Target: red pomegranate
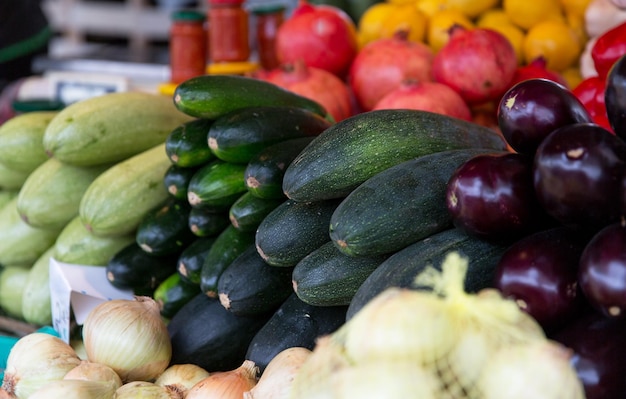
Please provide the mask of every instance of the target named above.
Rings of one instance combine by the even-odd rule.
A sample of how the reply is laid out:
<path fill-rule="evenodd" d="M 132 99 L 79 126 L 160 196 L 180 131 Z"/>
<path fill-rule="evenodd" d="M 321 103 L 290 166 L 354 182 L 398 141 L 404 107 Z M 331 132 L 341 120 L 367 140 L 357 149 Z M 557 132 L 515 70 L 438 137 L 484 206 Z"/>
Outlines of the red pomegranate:
<path fill-rule="evenodd" d="M 525 65 L 517 66 L 513 79 L 510 83 L 510 87 L 523 80 L 534 78 L 543 78 L 551 80 L 561 84 L 567 87 L 567 82 L 559 73 L 548 69 L 547 66 L 547 61 L 544 57 L 540 57 L 536 58 Z"/>

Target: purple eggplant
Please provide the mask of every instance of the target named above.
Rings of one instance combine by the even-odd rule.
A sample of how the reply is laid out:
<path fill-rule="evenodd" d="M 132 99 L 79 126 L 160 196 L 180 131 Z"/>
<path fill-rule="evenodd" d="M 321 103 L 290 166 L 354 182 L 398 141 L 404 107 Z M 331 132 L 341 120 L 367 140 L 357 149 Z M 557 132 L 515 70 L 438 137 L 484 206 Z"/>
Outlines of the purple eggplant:
<path fill-rule="evenodd" d="M 496 266 L 494 286 L 501 291 L 503 295 L 516 301 L 521 308 L 530 315 L 547 331 L 554 331 L 561 328 L 578 314 L 585 303 L 578 286 L 578 267 L 580 256 L 588 240 L 585 234 L 564 226 L 559 226 L 531 234 L 513 243 L 505 252 Z"/>
<path fill-rule="evenodd" d="M 546 137 L 535 153 L 533 169 L 535 191 L 538 199 L 547 213 L 563 224 L 597 230 L 618 220 L 621 213 L 621 188 L 622 176 L 626 167 L 626 143 L 610 132 L 599 125 L 588 123 L 582 123 L 565 126 L 556 130 Z"/>
<path fill-rule="evenodd" d="M 591 117 L 580 100 L 573 93 L 564 86 L 552 80 L 537 78 L 522 81 L 511 87 L 501 98 L 497 112 L 498 125 L 504 137 L 510 146 L 517 152 L 532 155 L 546 136 L 557 128 L 571 124 L 592 121 Z"/>
<path fill-rule="evenodd" d="M 605 94 L 605 105 L 609 122 L 613 130 L 618 137 L 626 140 L 626 54 L 618 59 L 613 65 L 609 71 L 606 81 Z"/>
<path fill-rule="evenodd" d="M 606 317 L 626 318 L 626 227 L 620 223 L 614 223 L 604 228 L 596 234 L 593 237 L 585 248 L 580 260 L 578 280 L 582 291 L 591 305 L 603 313 Z"/>
<path fill-rule="evenodd" d="M 455 226 L 464 230 L 468 233 L 485 239 L 501 241 L 515 240 L 544 226 L 548 218 L 535 197 L 532 178 L 532 159 L 516 152 L 505 154 L 484 154 L 473 157 L 455 170 L 448 182 L 446 193 L 446 203 L 448 211 Z"/>

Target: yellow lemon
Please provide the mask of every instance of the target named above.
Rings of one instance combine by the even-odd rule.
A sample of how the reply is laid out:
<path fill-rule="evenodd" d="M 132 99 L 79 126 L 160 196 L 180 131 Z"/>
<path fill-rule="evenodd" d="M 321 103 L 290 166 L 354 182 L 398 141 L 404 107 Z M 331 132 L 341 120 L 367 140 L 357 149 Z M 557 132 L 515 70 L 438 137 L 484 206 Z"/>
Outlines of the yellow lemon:
<path fill-rule="evenodd" d="M 568 88 L 572 89 L 578 86 L 578 85 L 583 79 L 581 72 L 579 67 L 575 65 L 565 69 L 565 70 L 560 73 L 564 79 L 566 83 Z"/>
<path fill-rule="evenodd" d="M 566 22 L 573 30 L 576 34 L 579 40 L 580 44 L 584 47 L 588 41 L 589 37 L 586 30 L 586 24 L 584 15 L 580 15 L 572 13 L 566 13 Z"/>
<path fill-rule="evenodd" d="M 499 8 L 493 8 L 485 12 L 479 16 L 476 22 L 476 26 L 481 27 L 487 28 L 491 28 L 495 26 L 512 24 L 511 20 L 503 9 L 498 7 Z"/>
<path fill-rule="evenodd" d="M 446 9 L 436 13 L 430 18 L 426 36 L 426 42 L 435 52 L 439 51 L 449 40 L 449 31 L 452 26 L 459 25 L 469 28 L 473 28 L 474 26 L 472 20 L 457 10 Z"/>
<path fill-rule="evenodd" d="M 472 20 L 488 10 L 495 7 L 499 4 L 499 0 L 447 0 L 447 4 L 448 8 L 457 10 L 459 11 Z"/>
<path fill-rule="evenodd" d="M 396 7 L 392 3 L 380 2 L 382 3 L 377 3 L 367 8 L 359 20 L 357 32 L 358 33 L 359 45 L 362 46 L 381 37 L 380 36 L 385 19 L 395 11 Z"/>
<path fill-rule="evenodd" d="M 582 47 L 576 34 L 571 27 L 562 21 L 548 20 L 540 23 L 532 27 L 525 36 L 523 46 L 524 56 L 526 60 L 531 60 L 536 58 L 542 56 L 547 60 L 547 68 L 560 72 L 573 65 L 579 59 L 582 49 Z"/>
<path fill-rule="evenodd" d="M 583 17 L 589 4 L 591 3 L 591 0 L 560 0 L 561 5 L 563 9 L 566 13 L 570 13 L 579 16 Z"/>
<path fill-rule="evenodd" d="M 508 39 L 512 46 L 515 51 L 516 56 L 519 66 L 525 62 L 523 46 L 525 35 L 524 31 L 515 25 L 510 23 L 508 24 L 504 24 L 496 25 L 489 27 L 484 27 L 486 28 L 494 30 L 500 33 Z"/>
<path fill-rule="evenodd" d="M 407 40 L 415 42 L 423 42 L 425 37 L 427 22 L 428 24 L 428 18 L 419 10 L 415 4 L 411 4 L 407 5 L 401 5 L 395 6 L 395 10 L 384 18 L 380 33 L 381 38 L 389 38 L 394 36 L 399 31 L 403 31 L 407 33 Z"/>
<path fill-rule="evenodd" d="M 447 8 L 447 0 L 417 0 L 417 6 L 420 11 L 429 18 L 433 16 L 434 14 L 443 10 Z"/>
<path fill-rule="evenodd" d="M 415 4 L 416 2 L 416 0 L 385 0 L 389 3 L 397 5 Z"/>
<path fill-rule="evenodd" d="M 539 23 L 547 20 L 558 19 L 563 19 L 562 9 L 560 4 L 560 0 L 544 0 L 540 1 L 536 0 L 503 0 L 502 7 L 512 22 L 521 28 L 527 30 Z"/>

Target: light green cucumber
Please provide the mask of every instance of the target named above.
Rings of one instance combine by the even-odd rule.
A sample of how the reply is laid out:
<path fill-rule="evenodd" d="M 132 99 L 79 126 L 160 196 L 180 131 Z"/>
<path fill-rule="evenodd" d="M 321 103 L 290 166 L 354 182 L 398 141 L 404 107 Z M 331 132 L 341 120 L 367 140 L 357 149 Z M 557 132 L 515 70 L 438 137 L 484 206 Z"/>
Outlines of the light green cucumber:
<path fill-rule="evenodd" d="M 0 162 L 0 189 L 7 190 L 19 190 L 22 186 L 28 177 L 30 173 L 16 170 L 8 167 L 4 164 Z"/>
<path fill-rule="evenodd" d="M 31 172 L 48 159 L 43 146 L 43 136 L 48 124 L 59 111 L 37 111 L 21 114 L 13 117 L 0 126 L 0 162 L 15 170 L 25 172 Z"/>
<path fill-rule="evenodd" d="M 131 243 L 135 241 L 135 234 L 130 234 L 107 237 L 102 237 L 92 234 L 83 224 L 78 215 L 61 231 L 55 243 L 55 259 L 61 262 L 75 264 L 94 266 L 106 266 L 112 257 L 119 251 Z"/>
<path fill-rule="evenodd" d="M 22 304 L 23 289 L 24 289 L 28 278 L 29 268 L 18 266 L 10 265 L 8 266 L 3 266 L 0 270 L 0 308 L 10 316 L 16 319 L 23 319 Z"/>
<path fill-rule="evenodd" d="M 163 183 L 164 175 L 171 163 L 165 152 L 165 144 L 163 143 L 121 162 L 114 165 L 97 177 L 89 186 L 83 196 L 79 205 L 79 215 L 86 228 L 96 236 L 106 236 L 125 235 L 135 231 L 141 221 L 148 212 L 163 203 L 170 196 Z"/>
<path fill-rule="evenodd" d="M 75 166 L 62 162 L 55 158 L 50 158 L 31 173 L 20 190 L 17 201 L 17 208 L 23 220 L 35 227 L 53 229 L 61 229 L 74 218 L 78 215 L 79 205 L 83 195 L 91 183 L 103 172 L 108 169 L 109 165 L 91 166 Z"/>
<path fill-rule="evenodd" d="M 171 97 L 141 92 L 117 92 L 91 98 L 74 103 L 59 112 L 48 126 L 43 137 L 43 145 L 47 154 L 67 163 L 84 166 L 119 162 L 164 142 L 173 129 L 192 118 L 175 109 Z"/>
<path fill-rule="evenodd" d="M 32 324 L 40 326 L 48 325 L 52 325 L 51 302 L 51 297 L 49 283 L 49 263 L 54 254 L 54 244 L 39 257 L 29 270 L 28 276 L 23 290 L 22 301 L 22 314 L 25 321 Z"/>
<path fill-rule="evenodd" d="M 52 245 L 53 245 L 61 230 L 42 229 L 33 227 L 26 223 L 20 216 L 17 210 L 17 198 L 14 198 L 0 210 L 0 264 L 7 265 L 31 265 Z"/>
<path fill-rule="evenodd" d="M 0 189 L 0 209 L 1 209 L 13 199 L 16 198 L 19 192 L 18 190 L 8 190 Z"/>

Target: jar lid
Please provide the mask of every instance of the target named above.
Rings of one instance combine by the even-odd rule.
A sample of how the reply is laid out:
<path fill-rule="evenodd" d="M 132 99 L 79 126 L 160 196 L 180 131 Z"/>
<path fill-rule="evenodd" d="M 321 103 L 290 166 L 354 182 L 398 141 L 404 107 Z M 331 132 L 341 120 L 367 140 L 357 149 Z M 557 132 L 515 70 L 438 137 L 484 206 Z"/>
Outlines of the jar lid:
<path fill-rule="evenodd" d="M 198 11 L 192 10 L 180 10 L 172 13 L 171 16 L 172 20 L 183 21 L 204 21 L 206 17 L 204 13 Z"/>
<path fill-rule="evenodd" d="M 287 8 L 282 4 L 264 4 L 262 5 L 256 6 L 252 9 L 252 13 L 258 15 L 262 15 L 284 11 Z"/>
<path fill-rule="evenodd" d="M 36 111 L 55 111 L 63 109 L 65 105 L 62 101 L 58 100 L 48 99 L 31 99 L 29 100 L 16 101 L 12 102 L 12 108 L 15 112 L 24 113 Z"/>
<path fill-rule="evenodd" d="M 246 0 L 208 0 L 209 5 L 234 5 L 238 6 L 243 4 Z"/>

